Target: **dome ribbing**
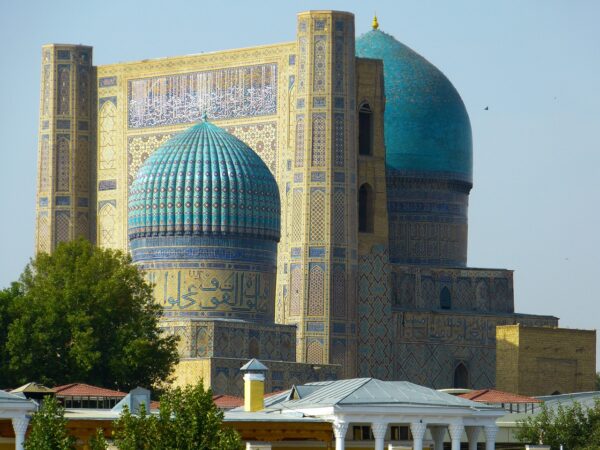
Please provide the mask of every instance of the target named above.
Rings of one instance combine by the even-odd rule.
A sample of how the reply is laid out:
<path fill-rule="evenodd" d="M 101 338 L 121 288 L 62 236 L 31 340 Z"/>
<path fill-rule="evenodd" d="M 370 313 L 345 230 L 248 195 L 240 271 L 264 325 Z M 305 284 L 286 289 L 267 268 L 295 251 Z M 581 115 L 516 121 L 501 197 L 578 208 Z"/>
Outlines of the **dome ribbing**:
<path fill-rule="evenodd" d="M 163 236 L 197 236 L 226 235 L 258 238 L 278 241 L 280 236 L 280 203 L 277 183 L 265 163 L 251 148 L 224 130 L 208 122 L 202 122 L 173 137 L 154 152 L 141 167 L 130 189 L 128 223 L 130 241 L 137 238 Z"/>

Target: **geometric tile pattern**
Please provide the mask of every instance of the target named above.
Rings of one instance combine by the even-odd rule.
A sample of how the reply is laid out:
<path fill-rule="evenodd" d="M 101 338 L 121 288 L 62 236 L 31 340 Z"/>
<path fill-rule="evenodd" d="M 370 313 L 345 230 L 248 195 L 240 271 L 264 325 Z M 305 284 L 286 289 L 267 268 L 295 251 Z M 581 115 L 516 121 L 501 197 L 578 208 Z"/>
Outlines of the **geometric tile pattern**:
<path fill-rule="evenodd" d="M 391 313 L 391 298 L 388 283 L 390 270 L 387 249 L 381 245 L 372 246 L 371 253 L 359 256 L 359 290 L 358 323 L 359 327 L 358 376 L 363 377 L 374 377 L 384 380 L 395 378 L 392 365 L 392 346 L 394 330 L 390 321 Z"/>

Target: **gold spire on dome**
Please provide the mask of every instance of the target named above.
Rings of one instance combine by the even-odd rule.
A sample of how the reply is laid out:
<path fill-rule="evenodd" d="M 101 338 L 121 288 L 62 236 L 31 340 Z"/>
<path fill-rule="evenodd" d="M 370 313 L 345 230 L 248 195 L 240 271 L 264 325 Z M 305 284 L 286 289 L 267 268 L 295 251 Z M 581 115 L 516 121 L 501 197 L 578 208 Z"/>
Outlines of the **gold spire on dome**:
<path fill-rule="evenodd" d="M 378 18 L 377 20 L 377 15 L 375 14 L 372 22 L 372 26 L 373 30 L 377 30 L 379 27 Z"/>

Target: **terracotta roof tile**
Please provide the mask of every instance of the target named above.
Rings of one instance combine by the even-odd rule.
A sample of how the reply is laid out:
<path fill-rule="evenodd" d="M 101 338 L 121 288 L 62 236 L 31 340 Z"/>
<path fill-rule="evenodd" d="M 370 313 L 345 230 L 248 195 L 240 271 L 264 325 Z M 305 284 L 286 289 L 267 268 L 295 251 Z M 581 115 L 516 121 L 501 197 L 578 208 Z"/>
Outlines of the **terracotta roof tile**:
<path fill-rule="evenodd" d="M 482 390 L 474 390 L 464 394 L 460 394 L 457 396 L 477 402 L 486 403 L 541 403 L 541 401 L 535 398 L 520 395 L 491 389 L 486 389 Z"/>
<path fill-rule="evenodd" d="M 73 383 L 65 385 L 52 388 L 52 390 L 56 393 L 57 397 L 74 396 L 88 396 L 122 398 L 126 396 L 127 394 L 123 392 L 103 388 L 81 383 Z"/>
<path fill-rule="evenodd" d="M 224 409 L 228 409 L 238 407 L 244 405 L 244 399 L 240 397 L 231 396 L 227 395 L 213 395 L 213 401 L 218 408 Z"/>

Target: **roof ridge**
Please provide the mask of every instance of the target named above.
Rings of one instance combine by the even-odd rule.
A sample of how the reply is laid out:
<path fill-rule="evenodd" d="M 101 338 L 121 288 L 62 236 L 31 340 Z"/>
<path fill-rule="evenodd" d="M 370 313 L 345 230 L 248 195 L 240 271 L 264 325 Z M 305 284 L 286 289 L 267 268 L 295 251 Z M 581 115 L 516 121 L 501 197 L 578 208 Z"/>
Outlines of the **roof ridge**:
<path fill-rule="evenodd" d="M 376 379 L 370 377 L 368 378 L 363 378 L 361 379 L 365 381 L 364 382 L 358 386 L 358 387 L 347 394 L 337 401 L 336 404 L 338 404 L 342 402 L 349 396 L 355 392 L 369 382 Z M 359 380 L 362 378 L 356 378 Z"/>

